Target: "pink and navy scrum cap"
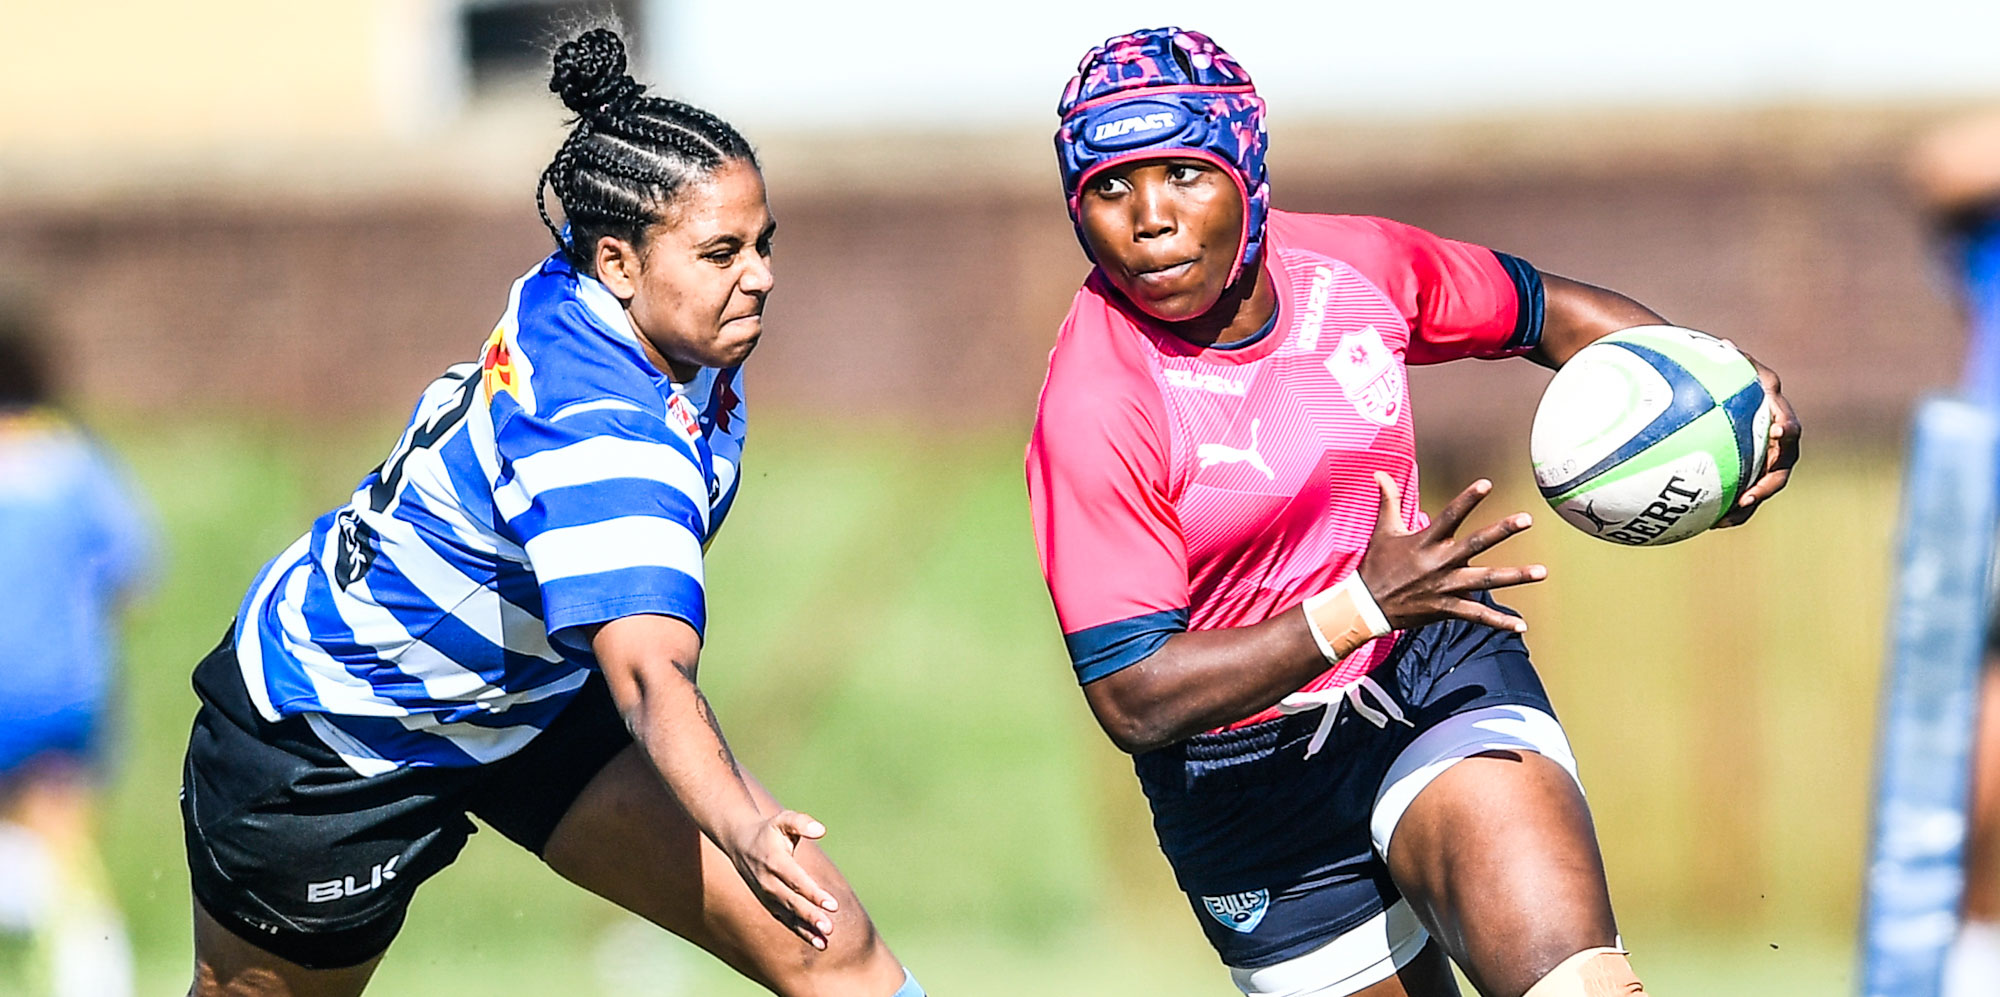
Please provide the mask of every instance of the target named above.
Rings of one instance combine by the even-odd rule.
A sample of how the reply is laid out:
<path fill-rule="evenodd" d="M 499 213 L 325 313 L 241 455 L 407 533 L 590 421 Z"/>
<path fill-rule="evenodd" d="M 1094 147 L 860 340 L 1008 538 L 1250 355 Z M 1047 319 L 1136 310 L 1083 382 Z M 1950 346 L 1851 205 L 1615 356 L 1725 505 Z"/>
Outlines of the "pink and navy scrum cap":
<path fill-rule="evenodd" d="M 1054 139 L 1072 223 L 1078 222 L 1080 194 L 1092 176 L 1105 168 L 1134 159 L 1180 157 L 1209 160 L 1234 179 L 1245 204 L 1244 229 L 1229 280 L 1233 282 L 1261 247 L 1269 204 L 1264 106 L 1247 72 L 1207 35 L 1175 27 L 1161 27 L 1112 37 L 1083 56 L 1057 107 L 1061 123 Z M 1088 255 L 1090 250 L 1079 225 L 1077 235 Z"/>

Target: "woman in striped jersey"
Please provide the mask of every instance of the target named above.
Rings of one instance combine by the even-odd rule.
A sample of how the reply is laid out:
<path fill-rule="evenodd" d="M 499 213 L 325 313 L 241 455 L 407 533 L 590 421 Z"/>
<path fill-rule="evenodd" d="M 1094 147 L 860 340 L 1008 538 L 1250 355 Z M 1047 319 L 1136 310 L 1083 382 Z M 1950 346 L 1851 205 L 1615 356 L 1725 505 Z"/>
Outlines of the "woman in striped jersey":
<path fill-rule="evenodd" d="M 825 827 L 779 805 L 736 764 L 694 679 L 705 618 L 702 555 L 734 499 L 745 426 L 740 367 L 760 336 L 774 228 L 755 154 L 729 124 L 684 103 L 643 95 L 615 33 L 598 28 L 559 47 L 550 86 L 578 118 L 544 177 L 566 214 L 555 252 L 519 280 L 477 361 L 455 366 L 425 391 L 401 440 L 354 494 L 260 572 L 225 642 L 195 669 L 200 701 L 184 769 L 182 808 L 195 903 L 195 995 L 348 995 L 361 993 L 421 882 L 451 862 L 472 830 L 468 813 L 540 856 L 560 875 L 687 938 L 776 993 L 914 997 L 923 992 L 881 941 L 839 874 L 812 842 Z"/>

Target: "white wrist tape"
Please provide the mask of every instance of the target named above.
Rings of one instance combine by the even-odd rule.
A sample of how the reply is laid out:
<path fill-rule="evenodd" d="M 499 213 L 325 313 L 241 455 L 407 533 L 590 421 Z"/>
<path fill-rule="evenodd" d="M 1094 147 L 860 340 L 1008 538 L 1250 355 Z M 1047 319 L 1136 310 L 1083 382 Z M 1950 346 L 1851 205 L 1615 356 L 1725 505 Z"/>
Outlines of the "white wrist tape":
<path fill-rule="evenodd" d="M 1645 997 L 1645 990 L 1631 967 L 1627 953 L 1620 948 L 1600 947 L 1579 952 L 1566 959 L 1529 989 L 1525 997 Z"/>
<path fill-rule="evenodd" d="M 1391 632 L 1392 628 L 1356 571 L 1329 588 L 1305 600 L 1303 607 L 1313 637 L 1320 651 L 1329 662 L 1337 662 L 1368 642 Z"/>

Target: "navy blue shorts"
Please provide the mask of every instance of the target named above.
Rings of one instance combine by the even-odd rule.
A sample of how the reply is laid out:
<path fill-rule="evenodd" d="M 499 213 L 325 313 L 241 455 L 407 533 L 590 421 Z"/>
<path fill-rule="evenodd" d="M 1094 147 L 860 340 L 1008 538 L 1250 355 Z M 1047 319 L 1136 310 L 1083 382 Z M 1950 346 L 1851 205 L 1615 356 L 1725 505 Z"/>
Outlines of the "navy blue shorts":
<path fill-rule="evenodd" d="M 1135 769 L 1153 810 L 1157 837 L 1208 938 L 1227 966 L 1259 969 L 1302 955 L 1377 916 L 1400 898 L 1385 864 L 1375 852 L 1369 823 L 1378 790 L 1395 759 L 1418 735 L 1452 715 L 1496 705 L 1520 705 L 1554 714 L 1518 634 L 1454 619 L 1410 631 L 1370 677 L 1411 722 L 1380 726 L 1345 705 L 1322 750 L 1307 759 L 1307 746 L 1324 715 L 1316 709 L 1231 731 L 1205 734 L 1135 757 Z"/>
<path fill-rule="evenodd" d="M 572 803 L 600 769 L 632 742 L 600 674 L 591 677 L 549 727 L 518 752 L 496 762 L 469 768 L 407 767 L 371 777 L 357 774 L 318 739 L 301 716 L 266 722 L 251 703 L 229 636 L 195 668 L 193 683 L 200 702 L 184 764 L 181 805 L 192 892 L 202 907 L 234 935 L 307 969 L 353 966 L 384 950 L 397 933 L 418 885 L 453 861 L 474 830 L 469 813 L 538 856 Z"/>
<path fill-rule="evenodd" d="M 0 710 L 0 782 L 4 782 L 38 760 L 57 758 L 93 769 L 98 764 L 103 707 L 94 703 L 79 703 L 44 712 Z"/>

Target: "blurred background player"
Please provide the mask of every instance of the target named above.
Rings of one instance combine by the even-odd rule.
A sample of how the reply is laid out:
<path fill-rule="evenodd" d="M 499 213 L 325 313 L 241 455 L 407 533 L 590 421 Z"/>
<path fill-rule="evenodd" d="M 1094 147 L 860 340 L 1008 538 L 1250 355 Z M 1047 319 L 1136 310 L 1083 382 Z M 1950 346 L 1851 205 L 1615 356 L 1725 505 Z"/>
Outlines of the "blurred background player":
<path fill-rule="evenodd" d="M 923 992 L 882 941 L 841 876 L 813 843 L 825 826 L 778 805 L 737 763 L 695 678 L 708 611 L 702 557 L 736 498 L 746 419 L 740 367 L 760 339 L 774 228 L 757 159 L 739 132 L 701 108 L 644 94 L 617 33 L 600 27 L 559 46 L 548 85 L 577 118 L 537 188 L 537 207 L 558 248 L 513 285 L 500 321 L 477 356 L 432 382 L 387 460 L 258 575 L 227 638 L 194 671 L 202 706 L 189 739 L 182 812 L 195 902 L 195 995 L 328 996 L 360 994 L 401 926 L 416 888 L 459 856 L 477 816 L 572 882 L 695 943 L 774 993 L 850 997 L 919 997 Z M 566 221 L 556 226 L 543 203 L 542 186 L 552 188 Z"/>
<path fill-rule="evenodd" d="M 1476 480 L 1430 520 L 1419 510 L 1415 442 L 1405 364 L 1520 356 L 1556 368 L 1598 337 L 1665 319 L 1626 296 L 1538 271 L 1524 260 L 1384 219 L 1271 210 L 1263 106 L 1246 71 L 1204 34 L 1167 27 L 1115 37 L 1086 54 L 1060 101 L 1056 145 L 1069 211 L 1095 269 L 1075 298 L 1051 356 L 1026 465 L 1036 542 L 1079 683 L 1104 732 L 1133 757 L 1161 845 L 1205 933 L 1245 995 L 1454 995 L 1447 954 L 1487 997 L 1610 997 L 1644 992 L 1624 953 L 1573 755 L 1520 637 L 1527 625 L 1485 592 L 1546 578 L 1543 566 L 1471 567 L 1470 559 L 1531 525 L 1525 513 L 1458 535 L 1491 483 Z M 1757 367 L 1775 412 L 1767 468 L 1723 523 L 1739 524 L 1786 484 L 1800 432 L 1772 371 Z"/>
<path fill-rule="evenodd" d="M 1966 396 L 1989 406 L 2000 405 L 2000 113 L 1953 122 L 1933 134 L 1918 147 L 1912 170 L 1921 196 L 1944 243 L 1968 325 L 1970 349 L 1963 382 Z M 1984 997 L 2000 991 L 2000 613 L 1989 632 L 1976 743 L 1962 923 L 1947 960 L 1943 997 Z"/>
<path fill-rule="evenodd" d="M 94 807 L 111 724 L 118 617 L 148 569 L 149 532 L 132 492 L 107 455 L 56 406 L 55 368 L 44 340 L 24 310 L 0 310 L 0 930 L 26 939 L 23 961 L 31 992 L 67 997 L 120 997 L 131 992 L 131 961 L 120 917 L 97 849 Z"/>

